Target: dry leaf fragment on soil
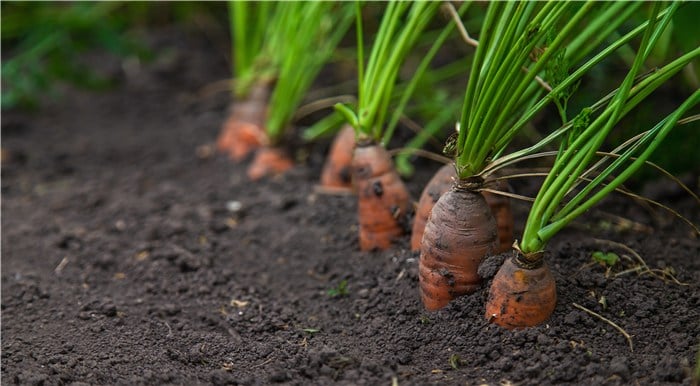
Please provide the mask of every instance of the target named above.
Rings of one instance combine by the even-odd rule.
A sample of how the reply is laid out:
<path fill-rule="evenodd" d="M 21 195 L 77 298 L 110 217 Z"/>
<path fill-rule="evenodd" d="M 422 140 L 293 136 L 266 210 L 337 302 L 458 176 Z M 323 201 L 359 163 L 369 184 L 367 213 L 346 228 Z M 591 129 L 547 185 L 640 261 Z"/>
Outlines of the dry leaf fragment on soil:
<path fill-rule="evenodd" d="M 235 299 L 233 299 L 230 301 L 230 305 L 238 308 L 242 308 L 246 307 L 249 303 L 248 301 L 243 301 Z"/>

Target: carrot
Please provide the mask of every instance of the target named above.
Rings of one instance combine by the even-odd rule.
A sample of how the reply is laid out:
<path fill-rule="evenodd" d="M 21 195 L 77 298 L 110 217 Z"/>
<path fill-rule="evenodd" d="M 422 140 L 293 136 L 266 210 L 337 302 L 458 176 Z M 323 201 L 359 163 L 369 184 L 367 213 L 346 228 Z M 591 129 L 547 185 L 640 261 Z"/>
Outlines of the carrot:
<path fill-rule="evenodd" d="M 408 216 L 412 208 L 412 204 L 409 193 L 396 171 L 388 153 L 382 146 L 372 141 L 359 141 L 355 149 L 352 164 L 352 177 L 357 189 L 358 199 L 359 239 L 361 250 L 388 249 L 396 238 L 406 233 L 408 221 Z"/>
<path fill-rule="evenodd" d="M 417 206 L 412 229 L 411 245 L 412 251 L 419 251 L 424 229 L 432 208 L 440 197 L 452 187 L 457 177 L 454 165 L 448 164 L 439 169 L 424 188 Z M 493 193 L 484 191 L 482 194 L 492 211 L 497 223 L 499 245 L 495 252 L 500 253 L 510 250 L 513 242 L 513 217 L 509 198 Z M 484 183 L 488 187 L 495 190 L 506 191 L 510 190 L 509 185 L 503 180 L 494 180 Z"/>
<path fill-rule="evenodd" d="M 256 149 L 268 143 L 267 135 L 264 129 L 267 110 L 267 106 L 270 93 L 270 87 L 268 83 L 262 83 L 253 87 L 247 97 L 232 104 L 229 116 L 225 122 L 218 138 L 216 147 L 220 152 L 228 154 L 234 161 L 239 162 Z"/>
<path fill-rule="evenodd" d="M 486 318 L 496 324 L 508 329 L 518 329 L 537 325 L 547 320 L 553 312 L 556 304 L 556 289 L 554 277 L 541 256 L 536 258 L 527 258 L 519 252 L 515 252 L 514 256 L 507 259 L 494 278 L 489 293 L 486 305 Z"/>
<path fill-rule="evenodd" d="M 328 190 L 346 191 L 351 189 L 352 185 L 352 161 L 355 144 L 355 132 L 352 126 L 346 124 L 337 134 L 332 144 L 321 174 L 321 187 Z"/>
<path fill-rule="evenodd" d="M 483 196 L 473 188 L 482 183 L 467 183 L 460 181 L 437 201 L 433 207 L 422 237 L 419 265 L 419 277 L 421 297 L 425 308 L 432 311 L 442 308 L 455 298 L 476 291 L 480 285 L 481 279 L 477 272 L 479 265 L 486 255 L 494 253 L 497 247 L 497 231 L 495 219 Z"/>
<path fill-rule="evenodd" d="M 250 180 L 258 180 L 266 176 L 281 174 L 290 169 L 294 166 L 294 162 L 289 157 L 281 148 L 265 146 L 258 149 L 253 160 L 247 170 L 247 174 Z"/>

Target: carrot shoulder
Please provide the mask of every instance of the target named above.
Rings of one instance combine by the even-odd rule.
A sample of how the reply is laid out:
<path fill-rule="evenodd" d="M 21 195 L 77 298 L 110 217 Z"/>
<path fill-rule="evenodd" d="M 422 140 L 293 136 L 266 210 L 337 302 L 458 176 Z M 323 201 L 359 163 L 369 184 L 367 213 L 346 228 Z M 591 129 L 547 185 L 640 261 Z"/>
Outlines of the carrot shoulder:
<path fill-rule="evenodd" d="M 381 146 L 371 142 L 359 142 L 355 149 L 352 164 L 352 177 L 357 189 L 358 199 L 359 239 L 361 250 L 366 251 L 376 249 L 388 249 L 396 238 L 406 233 L 408 218 L 412 205 L 408 191 L 395 169 L 388 152 Z"/>
<path fill-rule="evenodd" d="M 453 164 L 448 164 L 440 168 L 426 185 L 422 193 L 417 206 L 412 229 L 411 242 L 411 247 L 414 252 L 419 250 L 425 226 L 431 211 L 438 199 L 452 187 L 456 178 L 456 174 Z M 513 217 L 510 198 L 502 195 L 485 191 L 481 191 L 493 213 L 497 223 L 499 244 L 496 253 L 506 252 L 511 249 L 513 242 Z M 486 180 L 485 186 L 494 190 L 506 192 L 510 191 L 510 186 L 503 180 Z"/>

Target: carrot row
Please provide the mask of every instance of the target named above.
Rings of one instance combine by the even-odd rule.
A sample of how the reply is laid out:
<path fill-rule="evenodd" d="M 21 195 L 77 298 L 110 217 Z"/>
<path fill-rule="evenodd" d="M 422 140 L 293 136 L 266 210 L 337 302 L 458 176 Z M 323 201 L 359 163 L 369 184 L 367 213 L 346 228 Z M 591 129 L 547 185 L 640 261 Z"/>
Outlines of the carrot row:
<path fill-rule="evenodd" d="M 481 278 L 477 273 L 479 265 L 487 255 L 505 252 L 511 248 L 513 237 L 513 222 L 509 199 L 501 195 L 467 188 L 458 183 L 454 165 L 444 165 L 433 177 L 424 189 L 417 206 L 412 229 L 411 250 L 420 250 L 419 279 L 421 300 L 427 310 L 438 310 L 457 297 L 477 291 L 481 285 Z M 331 150 L 321 176 L 321 186 L 330 190 L 349 190 L 354 187 L 358 195 L 359 244 L 362 251 L 389 248 L 396 239 L 407 233 L 412 204 L 409 193 L 395 169 L 388 152 L 381 146 L 370 141 L 356 143 L 354 130 L 348 125 L 339 132 L 331 146 Z M 553 277 L 545 264 L 532 269 L 515 257 L 507 260 L 494 279 L 487 302 L 486 318 L 505 328 L 521 328 L 541 323 L 550 315 L 556 302 L 556 294 Z M 217 141 L 217 148 L 239 162 L 254 152 L 254 157 L 247 171 L 248 177 L 255 180 L 271 175 L 280 174 L 293 167 L 293 162 L 280 148 L 270 147 L 263 127 L 266 99 L 269 95 L 269 89 L 257 86 L 247 99 L 236 104 Z M 479 187 L 488 186 L 493 190 L 506 191 L 510 188 L 503 182 L 492 182 L 488 184 L 478 183 Z"/>
<path fill-rule="evenodd" d="M 477 187 L 489 186 L 493 190 L 508 191 L 508 184 L 501 182 L 460 184 L 453 165 L 446 165 L 439 169 L 423 190 L 414 215 L 411 239 L 411 250 L 420 250 L 419 271 L 419 286 L 421 299 L 426 309 L 432 311 L 445 307 L 452 299 L 478 291 L 482 280 L 477 271 L 480 264 L 486 256 L 511 250 L 513 236 L 513 222 L 509 198 L 489 192 L 478 192 Z M 359 244 L 362 251 L 389 248 L 395 240 L 407 232 L 412 206 L 410 196 L 385 149 L 372 141 L 356 143 L 354 129 L 346 125 L 336 136 L 321 177 L 321 186 L 327 189 L 348 190 L 354 186 L 358 197 Z M 513 257 L 507 259 L 494 278 L 487 301 L 485 317 L 494 323 L 509 329 L 529 327 L 545 321 L 551 314 L 556 303 L 555 281 L 546 264 L 533 265 L 516 252 Z M 280 174 L 293 167 L 293 163 L 281 149 L 267 146 L 258 99 L 250 98 L 237 107 L 226 123 L 216 146 L 238 162 L 254 151 L 255 155 L 247 172 L 252 181 L 268 175 Z"/>

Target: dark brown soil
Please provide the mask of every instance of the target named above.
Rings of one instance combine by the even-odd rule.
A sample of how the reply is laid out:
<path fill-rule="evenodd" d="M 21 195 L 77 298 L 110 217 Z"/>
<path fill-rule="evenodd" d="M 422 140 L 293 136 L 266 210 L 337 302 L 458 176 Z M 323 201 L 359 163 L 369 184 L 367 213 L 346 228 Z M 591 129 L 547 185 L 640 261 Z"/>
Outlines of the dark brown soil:
<path fill-rule="evenodd" d="M 550 246 L 548 260 L 557 280 L 559 298 L 552 320 L 539 327 L 511 333 L 484 320 L 484 290 L 460 299 L 437 313 L 424 312 L 418 296 L 417 255 L 408 251 L 408 237 L 390 251 L 370 253 L 358 252 L 354 197 L 322 195 L 314 191 L 327 142 L 304 148 L 297 155 L 305 161 L 284 177 L 250 184 L 245 177 L 245 165 L 236 165 L 219 156 L 208 156 L 200 146 L 213 142 L 226 113 L 227 95 L 202 96 L 196 93 L 202 86 L 227 76 L 227 65 L 216 49 L 200 38 L 178 36 L 158 43 L 169 48 L 169 58 L 126 73 L 121 88 L 101 95 L 67 89 L 65 96 L 36 113 L 4 112 L 2 118 L 2 147 L 11 158 L 2 164 L 2 384 L 292 384 L 296 385 L 551 384 L 690 384 L 700 337 L 700 241 L 682 221 L 625 198 L 615 197 L 559 235 Z M 640 254 L 650 268 L 673 272 L 683 286 L 647 273 L 614 275 L 640 264 L 627 261 L 609 271 L 591 261 L 592 251 L 610 251 L 632 257 L 632 252 L 595 241 L 603 239 L 625 244 Z M 700 223 L 699 205 L 665 180 L 647 187 L 647 193 L 671 206 L 696 223 Z M 415 199 L 437 164 L 423 163 L 418 174 L 407 182 Z M 600 314 L 629 333 L 634 347 L 610 324 L 575 307 L 575 303 Z M 514 181 L 517 193 L 532 194 L 535 182 Z M 517 235 L 528 207 L 516 203 Z M 492 274 L 501 256 L 486 263 L 483 274 Z M 691 186 L 697 191 L 697 176 L 691 176 Z"/>

